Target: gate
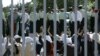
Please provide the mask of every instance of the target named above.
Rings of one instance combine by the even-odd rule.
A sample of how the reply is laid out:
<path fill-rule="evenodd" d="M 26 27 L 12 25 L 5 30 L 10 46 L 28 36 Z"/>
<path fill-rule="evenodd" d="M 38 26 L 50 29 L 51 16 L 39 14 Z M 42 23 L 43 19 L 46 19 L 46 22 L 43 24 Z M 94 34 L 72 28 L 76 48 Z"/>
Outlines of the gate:
<path fill-rule="evenodd" d="M 52 51 L 53 49 L 52 53 L 51 53 L 47 55 L 47 50 L 48 48 L 46 36 L 47 30 L 47 8 L 46 10 L 47 4 L 47 0 L 43 0 L 43 19 L 44 17 L 43 22 L 43 26 L 42 30 L 43 30 L 42 38 L 44 38 L 43 47 L 43 52 L 41 52 L 40 56 L 72 56 L 70 55 L 75 56 L 79 56 L 78 49 L 78 44 L 77 40 L 78 42 L 77 36 L 78 32 L 77 25 L 78 25 L 77 20 L 77 14 L 78 6 L 77 8 L 78 4 L 78 0 L 74 0 L 73 9 L 75 13 L 75 21 L 74 25 L 76 26 L 73 26 L 74 30 L 74 34 L 75 34 L 74 38 L 74 42 L 71 47 L 68 46 L 71 46 L 67 43 L 65 42 L 67 42 L 66 38 L 67 36 L 65 34 L 69 33 L 68 32 L 68 26 L 67 22 L 69 21 L 66 21 L 66 12 L 68 11 L 67 8 L 68 10 L 67 4 L 67 0 L 62 1 L 64 2 L 63 7 L 64 5 L 63 11 L 64 9 L 64 17 L 63 21 L 64 19 L 63 25 L 64 25 L 63 29 L 64 27 L 64 38 L 62 46 L 63 51 L 60 51 L 64 53 L 59 54 L 59 52 L 57 52 L 57 49 L 60 44 L 57 45 L 58 41 L 57 43 L 57 35 L 55 34 L 59 33 L 57 31 L 58 27 L 57 29 L 57 13 L 56 15 L 57 11 L 57 0 L 52 0 L 53 2 L 54 17 L 53 22 L 54 22 L 53 25 L 53 31 L 54 35 L 52 36 L 53 38 L 52 47 Z M 84 38 L 85 36 L 84 41 L 84 52 L 83 50 L 84 56 L 89 56 L 88 54 L 89 52 L 87 51 L 89 47 L 87 35 L 88 31 L 88 23 L 87 25 L 88 20 L 87 22 L 88 17 L 87 13 L 88 9 L 87 7 L 88 3 L 88 0 L 84 0 L 84 7 L 85 11 L 83 12 L 85 12 L 84 19 L 84 23 L 83 21 L 84 25 Z M 36 45 L 37 41 L 36 43 L 36 33 L 37 27 L 36 29 L 37 22 L 36 24 L 37 19 L 36 15 L 37 16 L 36 12 L 37 14 L 37 5 L 36 7 L 37 3 L 36 5 L 37 0 L 33 0 L 33 6 L 34 10 L 33 8 L 34 15 L 33 18 L 34 16 L 33 21 L 33 30 L 32 37 L 34 44 L 32 47 L 33 49 L 31 54 L 29 55 L 32 56 L 36 56 L 38 55 L 36 49 L 37 46 Z M 25 46 L 26 40 L 25 42 L 25 37 L 24 30 L 25 32 L 25 27 L 24 23 L 25 24 L 24 20 L 25 16 L 24 18 L 25 12 L 25 5 L 24 0 L 22 0 L 22 17 L 21 15 L 22 19 L 22 29 L 21 27 L 22 32 L 21 30 L 22 36 L 21 35 L 22 39 L 21 55 L 19 56 L 26 56 L 25 54 L 28 52 L 25 52 Z M 14 13 L 13 7 L 14 9 L 13 2 L 15 0 L 11 0 L 11 23 L 10 30 L 11 28 L 10 32 L 11 38 L 10 37 L 11 41 L 11 56 L 14 56 L 14 53 L 13 53 L 15 49 L 14 50 L 14 46 L 13 46 L 15 42 L 14 37 L 14 26 L 13 22 L 14 24 L 14 20 L 13 18 L 14 16 L 13 11 Z M 95 25 L 94 27 L 95 31 L 94 29 L 95 34 L 94 36 L 95 38 L 93 47 L 94 49 L 93 56 L 99 56 L 100 53 L 99 52 L 100 50 L 98 50 L 98 44 L 96 40 L 97 40 L 98 34 L 98 14 L 96 11 L 95 16 L 95 20 L 93 21 L 95 21 L 94 25 Z M 3 23 L 2 19 L 3 17 L 2 0 L 0 0 L 0 37 L 1 35 L 0 40 L 0 56 L 3 56 L 3 49 L 2 51 L 3 45 L 2 47 L 3 40 L 2 42 L 3 38 L 3 36 L 2 32 L 3 32 L 2 28 L 3 30 L 2 21 Z M 98 0 L 95 0 L 95 9 L 98 9 L 99 5 L 98 7 Z M 74 47 L 73 45 L 74 43 Z M 71 52 L 73 53 L 70 53 Z"/>

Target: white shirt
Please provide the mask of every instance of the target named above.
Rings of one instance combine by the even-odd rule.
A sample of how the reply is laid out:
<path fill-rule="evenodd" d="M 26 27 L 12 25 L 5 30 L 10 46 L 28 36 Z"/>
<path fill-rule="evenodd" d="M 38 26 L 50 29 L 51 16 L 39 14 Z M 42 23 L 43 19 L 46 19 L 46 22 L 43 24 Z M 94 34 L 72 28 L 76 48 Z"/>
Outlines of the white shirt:
<path fill-rule="evenodd" d="M 25 12 L 24 18 L 22 18 L 22 20 L 24 19 L 24 23 L 26 23 L 28 19 L 29 21 L 30 19 L 30 15 L 29 14 Z M 22 23 L 22 21 L 20 22 Z"/>
<path fill-rule="evenodd" d="M 90 38 L 93 39 L 93 33 L 89 33 Z"/>
<path fill-rule="evenodd" d="M 39 11 L 39 18 L 44 18 L 44 11 Z"/>
<path fill-rule="evenodd" d="M 71 21 L 74 21 L 75 22 L 75 20 L 77 18 L 77 21 L 80 21 L 81 22 L 83 18 L 82 13 L 78 11 L 77 12 L 76 14 L 74 12 L 71 12 L 70 18 L 71 18 Z M 76 15 L 78 15 L 76 16 Z"/>
<path fill-rule="evenodd" d="M 37 44 L 41 44 L 39 41 L 39 36 L 41 35 L 37 34 L 35 38 Z M 43 42 L 43 37 L 42 40 Z"/>
<path fill-rule="evenodd" d="M 52 40 L 50 36 L 48 35 L 46 35 L 46 40 L 51 43 L 52 43 Z M 39 41 L 39 36 L 36 37 L 36 42 L 37 44 L 41 44 Z M 42 36 L 42 40 L 44 43 L 44 38 Z"/>
<path fill-rule="evenodd" d="M 62 41 L 61 35 L 60 37 L 57 33 L 56 35 L 56 39 L 59 41 Z"/>
<path fill-rule="evenodd" d="M 33 41 L 34 41 L 32 37 L 25 37 L 25 43 L 30 42 L 28 43 L 33 43 Z"/>
<path fill-rule="evenodd" d="M 33 21 L 34 20 L 34 16 L 34 12 L 31 12 L 30 15 L 30 21 Z M 36 18 L 35 19 L 38 20 L 39 20 L 39 13 L 36 13 Z"/>
<path fill-rule="evenodd" d="M 37 20 L 40 20 L 39 13 L 36 13 L 36 16 Z"/>
<path fill-rule="evenodd" d="M 70 37 L 69 39 L 67 34 L 65 39 L 65 34 L 62 34 L 61 36 L 62 38 L 63 44 L 66 38 L 66 43 L 68 44 L 72 44 L 72 41 Z"/>
<path fill-rule="evenodd" d="M 29 37 L 25 37 L 25 48 L 27 48 L 27 45 L 30 45 L 31 47 L 30 51 L 32 51 L 34 46 L 34 42 L 33 38 L 28 36 Z"/>
<path fill-rule="evenodd" d="M 93 40 L 94 40 L 98 43 L 100 43 L 100 35 L 97 33 L 98 34 L 94 33 L 93 34 Z M 98 37 L 95 37 L 96 36 Z"/>
<path fill-rule="evenodd" d="M 72 41 L 71 36 L 69 39 L 67 34 L 65 39 L 65 35 L 64 34 L 60 35 L 62 36 L 56 35 L 58 41 L 63 41 L 64 44 L 64 42 L 67 44 L 72 44 Z M 66 42 L 65 41 L 66 38 Z"/>
<path fill-rule="evenodd" d="M 36 37 L 36 42 L 37 44 L 41 44 L 39 41 L 39 37 Z M 43 42 L 43 37 L 42 40 Z"/>
<path fill-rule="evenodd" d="M 31 12 L 30 15 L 30 21 L 33 21 L 34 19 L 33 20 L 34 16 L 34 12 Z"/>
<path fill-rule="evenodd" d="M 11 44 L 8 40 L 8 45 L 7 43 L 7 36 L 6 38 L 5 36 L 4 41 L 2 44 L 2 53 L 4 54 L 6 50 L 6 43 L 10 48 Z"/>
<path fill-rule="evenodd" d="M 85 18 L 85 10 L 83 9 L 78 10 L 81 12 L 83 17 Z"/>
<path fill-rule="evenodd" d="M 2 44 L 2 53 L 4 54 L 6 50 L 6 48 L 7 38 L 5 37 Z"/>
<path fill-rule="evenodd" d="M 56 19 L 55 17 L 55 13 L 53 13 L 53 18 L 57 20 L 58 22 L 59 20 L 59 14 L 60 13 L 56 12 Z"/>
<path fill-rule="evenodd" d="M 21 12 L 17 12 L 17 13 L 21 18 L 22 14 Z"/>
<path fill-rule="evenodd" d="M 59 19 L 65 19 L 66 17 L 66 20 L 68 16 L 66 12 L 66 16 L 65 17 L 65 12 L 59 12 Z"/>
<path fill-rule="evenodd" d="M 28 36 L 29 37 L 25 37 L 25 55 L 30 55 L 34 49 L 34 42 L 33 38 Z"/>
<path fill-rule="evenodd" d="M 48 35 L 46 35 L 46 40 L 50 42 L 51 44 L 52 42 L 52 40 L 50 36 Z"/>
<path fill-rule="evenodd" d="M 53 20 L 54 19 L 53 14 L 54 13 L 47 13 L 47 16 L 49 20 Z"/>
<path fill-rule="evenodd" d="M 55 20 L 58 21 L 59 21 L 59 14 L 60 13 L 56 12 L 56 19 L 55 17 L 55 13 L 53 12 L 49 13 L 47 13 L 47 17 L 51 20 L 57 19 Z"/>

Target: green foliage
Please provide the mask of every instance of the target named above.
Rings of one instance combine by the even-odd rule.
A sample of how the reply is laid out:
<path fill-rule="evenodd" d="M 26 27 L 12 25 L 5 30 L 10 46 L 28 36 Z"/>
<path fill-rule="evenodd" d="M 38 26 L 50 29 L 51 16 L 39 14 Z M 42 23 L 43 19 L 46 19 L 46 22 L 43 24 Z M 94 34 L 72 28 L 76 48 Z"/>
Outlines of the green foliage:
<path fill-rule="evenodd" d="M 47 2 L 46 1 L 47 6 L 47 10 L 52 10 L 53 9 L 54 1 L 55 0 L 46 0 Z M 58 8 L 59 9 L 65 8 L 64 7 L 64 0 L 57 0 L 57 3 L 56 1 Z M 70 6 L 74 6 L 74 0 L 67 0 L 67 6 L 66 4 L 67 10 Z M 43 0 L 37 0 L 38 4 L 38 7 L 36 8 L 43 9 Z M 78 5 L 81 4 L 83 4 L 83 0 L 78 0 Z"/>
<path fill-rule="evenodd" d="M 47 12 L 52 10 L 54 7 L 53 8 L 54 4 L 54 0 L 46 0 L 46 6 Z M 37 10 L 38 11 L 39 10 L 43 10 L 43 0 L 36 0 Z M 32 1 L 32 2 L 26 3 L 25 6 L 28 10 L 29 12 L 33 11 L 33 4 L 34 6 L 33 2 L 34 3 L 33 0 Z M 64 0 L 55 0 L 57 1 L 57 5 L 58 9 L 60 9 L 64 8 Z M 67 9 L 67 11 L 70 6 L 74 6 L 74 0 L 67 0 L 67 6 L 66 4 Z M 88 6 L 87 6 L 90 10 L 91 6 L 95 5 L 94 4 L 93 2 L 95 1 L 93 0 L 88 0 Z M 84 0 L 78 0 L 78 5 L 81 5 L 79 4 L 83 5 L 84 4 Z M 9 7 L 5 7 L 4 10 L 5 14 L 6 13 L 9 11 Z M 20 5 L 16 5 L 16 7 L 21 7 L 21 3 Z"/>
<path fill-rule="evenodd" d="M 5 7 L 4 6 L 3 11 L 5 15 L 6 18 L 8 15 L 7 11 L 8 12 L 9 11 L 9 7 Z"/>

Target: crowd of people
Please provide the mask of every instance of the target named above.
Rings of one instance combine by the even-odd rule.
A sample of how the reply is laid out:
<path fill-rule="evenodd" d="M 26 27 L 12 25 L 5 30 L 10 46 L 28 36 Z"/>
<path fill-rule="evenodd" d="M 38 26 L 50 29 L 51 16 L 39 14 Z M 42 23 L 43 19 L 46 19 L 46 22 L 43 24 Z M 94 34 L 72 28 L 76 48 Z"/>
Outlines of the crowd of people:
<path fill-rule="evenodd" d="M 60 9 L 56 11 L 56 16 L 55 18 L 54 10 L 50 10 L 50 11 L 46 13 L 46 37 L 45 35 L 46 39 L 46 56 L 54 56 L 54 38 L 56 38 L 56 40 L 57 44 L 56 42 L 57 47 L 55 48 L 57 48 L 56 52 L 61 56 L 64 54 L 64 43 L 66 43 L 67 48 L 67 55 L 70 56 L 74 56 L 75 39 L 76 37 L 77 41 L 77 51 L 78 56 L 84 56 L 84 43 L 85 39 L 83 38 L 85 38 L 84 27 L 84 20 L 87 16 L 87 22 L 88 20 L 87 24 L 88 24 L 87 30 L 88 28 L 87 35 L 87 48 L 88 56 L 94 56 L 94 42 L 96 41 L 98 45 L 97 50 L 98 48 L 98 54 L 100 54 L 100 25 L 99 27 L 100 23 L 100 10 L 96 11 L 94 7 L 92 7 L 90 11 L 86 11 L 83 7 L 82 5 L 79 5 L 77 10 L 75 14 L 75 12 L 73 7 L 70 7 L 68 12 L 66 12 L 65 14 L 64 9 Z M 21 56 L 21 51 L 23 39 L 22 38 L 22 23 L 24 23 L 25 28 L 24 26 L 25 43 L 25 55 L 28 56 L 34 55 L 33 52 L 34 47 L 35 43 L 34 44 L 34 39 L 35 37 L 36 45 L 36 55 L 39 56 L 37 55 L 42 55 L 44 51 L 44 47 L 43 49 L 44 44 L 43 29 L 44 12 L 43 10 L 36 10 L 36 13 L 32 12 L 29 11 L 28 8 L 25 8 L 25 12 L 24 15 L 22 14 L 21 9 L 22 8 L 14 8 L 13 17 L 13 22 L 14 26 L 13 24 L 14 34 L 13 32 L 14 38 L 13 36 L 14 40 L 14 44 L 13 45 L 15 48 L 14 52 L 13 52 L 15 56 Z M 8 12 L 8 17 L 7 15 L 6 19 L 3 12 L 3 38 L 4 40 L 2 46 L 3 44 L 3 52 L 4 56 L 8 55 L 10 56 L 11 54 L 11 44 L 12 46 L 11 41 L 11 14 L 12 13 Z M 98 32 L 97 37 L 95 37 L 95 33 L 94 29 L 95 23 L 95 13 L 98 13 Z M 33 32 L 34 19 L 36 19 L 36 33 L 34 37 L 33 36 Z M 57 27 L 56 32 L 57 30 L 56 34 L 56 37 L 54 37 L 54 19 L 56 19 L 56 29 Z M 65 23 L 64 19 L 66 19 L 66 21 L 67 29 L 66 27 L 67 32 L 65 35 L 64 30 L 64 21 Z M 75 23 L 75 18 L 77 22 L 77 34 L 75 34 L 75 29 L 74 31 Z M 35 13 L 35 18 L 34 16 Z M 23 17 L 21 16 L 23 15 Z M 66 42 L 65 41 L 66 38 Z M 86 12 L 88 13 L 85 13 Z M 98 39 L 95 39 L 96 38 Z"/>

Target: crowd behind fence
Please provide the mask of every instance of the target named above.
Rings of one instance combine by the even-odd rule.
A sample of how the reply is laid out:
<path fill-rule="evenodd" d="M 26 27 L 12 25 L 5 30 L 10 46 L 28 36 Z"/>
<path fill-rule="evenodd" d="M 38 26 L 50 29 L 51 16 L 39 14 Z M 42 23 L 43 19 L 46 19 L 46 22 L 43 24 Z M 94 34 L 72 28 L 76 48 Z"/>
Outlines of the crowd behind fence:
<path fill-rule="evenodd" d="M 64 8 L 58 9 L 57 4 L 57 0 L 53 0 L 54 4 L 54 9 L 51 10 L 47 12 L 46 8 L 47 6 L 46 4 L 47 0 L 43 0 L 43 10 L 37 10 L 36 2 L 38 1 L 34 0 L 33 1 L 33 11 L 29 11 L 27 7 L 26 9 L 25 6 L 24 0 L 22 0 L 22 8 L 14 7 L 13 2 L 15 0 L 11 0 L 11 6 L 9 11 L 7 17 L 5 17 L 5 12 L 4 14 L 2 4 L 2 0 L 0 0 L 0 36 L 0 56 L 100 56 L 100 11 L 98 8 L 98 0 L 95 0 L 95 6 L 92 6 L 90 10 L 89 11 L 87 7 L 88 3 L 88 0 L 84 0 L 84 4 L 82 5 L 78 5 L 78 0 L 74 0 L 74 5 L 68 8 L 69 10 L 68 12 L 67 7 L 67 0 L 64 0 Z"/>

